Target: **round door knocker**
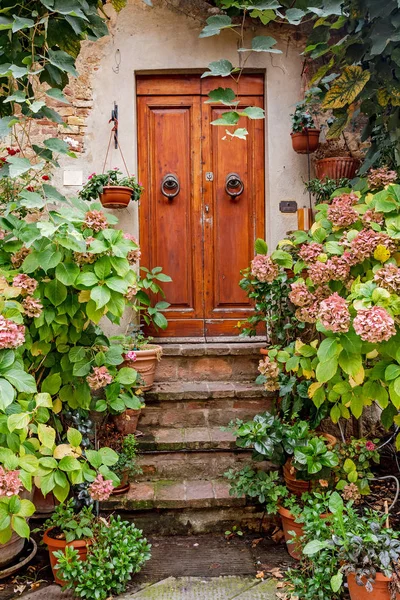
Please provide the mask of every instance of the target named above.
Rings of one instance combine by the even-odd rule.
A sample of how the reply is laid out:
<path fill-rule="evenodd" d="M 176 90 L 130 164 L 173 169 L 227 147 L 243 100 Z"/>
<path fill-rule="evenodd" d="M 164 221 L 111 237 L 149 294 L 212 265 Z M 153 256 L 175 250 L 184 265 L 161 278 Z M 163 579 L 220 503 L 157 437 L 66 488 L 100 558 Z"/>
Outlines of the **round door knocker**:
<path fill-rule="evenodd" d="M 232 199 L 236 199 L 243 193 L 244 189 L 244 184 L 242 180 L 238 174 L 234 173 L 227 174 L 225 188 L 227 193 Z"/>
<path fill-rule="evenodd" d="M 174 198 L 179 194 L 180 190 L 180 184 L 178 179 L 176 175 L 172 174 L 166 174 L 163 178 L 161 184 L 161 190 L 162 194 L 170 200 Z"/>

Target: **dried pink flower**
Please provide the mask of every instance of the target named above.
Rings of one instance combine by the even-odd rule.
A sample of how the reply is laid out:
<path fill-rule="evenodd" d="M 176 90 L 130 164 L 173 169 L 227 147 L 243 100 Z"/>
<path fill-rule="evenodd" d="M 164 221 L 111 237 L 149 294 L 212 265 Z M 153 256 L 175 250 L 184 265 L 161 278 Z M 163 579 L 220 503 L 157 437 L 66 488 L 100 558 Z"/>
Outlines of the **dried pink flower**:
<path fill-rule="evenodd" d="M 85 217 L 84 224 L 88 229 L 92 229 L 94 232 L 98 232 L 107 228 L 108 224 L 106 217 L 102 211 L 95 210 L 91 210 L 86 213 Z"/>
<path fill-rule="evenodd" d="M 124 233 L 124 238 L 129 240 L 133 242 L 137 247 L 137 248 L 130 250 L 127 255 L 127 259 L 131 265 L 138 263 L 141 257 L 141 251 L 137 240 L 133 235 L 126 233 L 125 235 Z"/>
<path fill-rule="evenodd" d="M 23 263 L 25 259 L 31 251 L 29 249 L 23 246 L 20 250 L 11 255 L 11 262 L 15 268 L 19 268 Z"/>
<path fill-rule="evenodd" d="M 371 224 L 371 223 L 375 223 L 381 225 L 385 224 L 384 223 L 384 214 L 382 213 L 376 212 L 376 211 L 372 209 L 368 209 L 362 216 L 362 221 L 365 226 L 367 226 Z"/>
<path fill-rule="evenodd" d="M 381 245 L 388 249 L 391 253 L 395 252 L 396 246 L 392 239 L 384 232 L 376 232 L 370 229 L 362 229 L 352 241 L 350 245 L 350 248 L 353 255 L 354 261 L 361 262 L 372 255 L 376 249 L 378 245 Z"/>
<path fill-rule="evenodd" d="M 15 470 L 6 471 L 1 465 L 0 467 L 0 497 L 4 496 L 8 496 L 8 497 L 19 494 L 23 486 L 19 476 L 19 471 Z"/>
<path fill-rule="evenodd" d="M 93 500 L 98 501 L 103 501 L 107 500 L 110 496 L 114 488 L 112 480 L 105 480 L 102 474 L 98 474 L 93 482 L 88 489 L 90 495 Z"/>
<path fill-rule="evenodd" d="M 259 365 L 258 370 L 261 375 L 265 376 L 267 380 L 264 385 L 265 389 L 268 391 L 274 391 L 279 389 L 280 387 L 278 380 L 279 375 L 280 371 L 278 364 L 267 356 L 264 359 L 259 361 Z"/>
<path fill-rule="evenodd" d="M 332 276 L 331 263 L 328 261 L 324 263 L 318 261 L 308 267 L 308 274 L 310 278 L 315 285 L 319 285 L 327 283 L 331 280 Z"/>
<path fill-rule="evenodd" d="M 94 254 L 87 251 L 88 252 L 74 252 L 74 258 L 76 262 L 79 266 L 86 264 L 93 264 L 99 256 L 98 254 Z M 87 249 L 95 239 L 93 236 L 89 236 L 85 240 Z"/>
<path fill-rule="evenodd" d="M 323 247 L 321 244 L 312 242 L 314 243 L 306 243 L 302 245 L 299 251 L 299 257 L 306 263 L 311 263 L 315 262 L 323 251 Z"/>
<path fill-rule="evenodd" d="M 112 375 L 108 371 L 107 367 L 104 366 L 100 367 L 92 367 L 92 373 L 86 377 L 86 380 L 92 390 L 97 390 L 102 388 L 111 383 L 113 379 Z"/>
<path fill-rule="evenodd" d="M 251 263 L 251 275 L 261 282 L 272 282 L 277 276 L 279 272 L 278 266 L 273 261 L 270 256 L 267 255 L 257 254 Z"/>
<path fill-rule="evenodd" d="M 40 316 L 43 310 L 43 306 L 40 301 L 31 296 L 27 296 L 22 303 L 26 315 L 32 318 L 36 318 Z"/>
<path fill-rule="evenodd" d="M 127 292 L 125 295 L 126 300 L 129 302 L 133 302 L 136 300 L 136 296 L 139 290 L 138 286 L 134 285 L 129 287 Z"/>
<path fill-rule="evenodd" d="M 392 183 L 396 181 L 398 177 L 395 171 L 391 170 L 387 167 L 382 167 L 375 169 L 370 169 L 368 176 L 368 182 L 370 189 L 375 190 L 381 189 Z"/>
<path fill-rule="evenodd" d="M 322 324 L 326 329 L 337 333 L 341 332 L 343 333 L 348 332 L 350 325 L 350 315 L 346 300 L 340 296 L 336 292 L 329 297 L 321 302 L 319 310 L 318 317 Z"/>
<path fill-rule="evenodd" d="M 328 207 L 327 216 L 334 226 L 339 228 L 348 227 L 359 220 L 359 214 L 353 209 L 353 204 L 357 203 L 358 199 L 354 194 L 344 194 L 333 199 L 332 204 Z"/>
<path fill-rule="evenodd" d="M 317 301 L 309 306 L 297 309 L 295 313 L 296 318 L 301 322 L 310 323 L 315 323 L 317 320 L 319 309 L 320 303 Z"/>
<path fill-rule="evenodd" d="M 342 256 L 334 256 L 329 260 L 327 262 L 327 266 L 330 271 L 332 280 L 344 281 L 348 278 L 350 273 L 350 269 L 353 263 L 353 260 L 349 252 L 345 252 Z"/>
<path fill-rule="evenodd" d="M 378 306 L 374 306 L 371 308 L 359 310 L 353 322 L 354 329 L 363 341 L 374 343 L 386 341 L 396 334 L 395 324 L 393 319 L 384 308 Z"/>
<path fill-rule="evenodd" d="M 21 288 L 24 293 L 29 294 L 33 294 L 38 286 L 38 282 L 34 279 L 25 274 L 19 274 L 13 278 L 12 286 L 15 287 Z"/>
<path fill-rule="evenodd" d="M 18 347 L 22 345 L 25 341 L 25 329 L 24 325 L 15 323 L 13 320 L 7 319 L 0 315 L 0 349 L 9 349 Z"/>
<path fill-rule="evenodd" d="M 397 265 L 391 264 L 387 264 L 376 272 L 374 276 L 374 280 L 378 286 L 388 290 L 390 292 L 396 294 L 400 294 L 400 270 Z"/>
<path fill-rule="evenodd" d="M 343 489 L 341 494 L 344 500 L 348 501 L 352 500 L 356 502 L 360 500 L 361 499 L 361 495 L 359 490 L 357 486 L 353 483 L 348 483 Z"/>
<path fill-rule="evenodd" d="M 308 289 L 305 283 L 291 283 L 291 291 L 289 294 L 289 298 L 292 303 L 296 306 L 303 307 L 310 305 L 314 301 L 314 297 L 312 293 Z"/>

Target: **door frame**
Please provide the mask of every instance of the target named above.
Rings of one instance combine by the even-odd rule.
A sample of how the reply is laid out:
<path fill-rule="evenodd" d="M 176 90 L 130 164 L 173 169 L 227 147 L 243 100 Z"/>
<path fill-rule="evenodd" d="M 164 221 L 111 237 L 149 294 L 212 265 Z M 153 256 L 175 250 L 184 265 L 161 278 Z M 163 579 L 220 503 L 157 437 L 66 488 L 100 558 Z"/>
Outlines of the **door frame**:
<path fill-rule="evenodd" d="M 144 96 L 153 96 L 156 105 L 157 99 L 161 100 L 163 95 L 170 96 L 198 95 L 200 102 L 200 114 L 202 114 L 204 100 L 209 91 L 220 86 L 227 86 L 231 83 L 224 78 L 207 78 L 201 79 L 200 75 L 207 69 L 173 69 L 141 70 L 135 72 L 136 145 L 137 171 L 139 176 L 139 162 L 140 152 L 139 145 L 143 139 L 140 126 L 139 111 L 140 98 Z M 216 331 L 214 325 L 218 319 L 207 319 L 206 310 L 207 299 L 203 288 L 203 316 L 188 316 L 192 322 L 190 326 L 185 329 L 185 337 L 194 337 L 199 340 L 229 338 L 238 341 L 246 341 L 246 339 L 236 336 L 227 322 L 226 332 Z M 266 133 L 267 119 L 256 121 L 258 130 L 262 130 L 263 138 L 263 146 L 261 159 L 257 164 L 262 167 L 264 174 L 262 181 L 262 193 L 256 203 L 259 223 L 254 222 L 254 237 L 266 237 L 267 195 L 267 137 Z M 255 86 L 249 88 L 249 79 L 242 78 L 247 84 L 246 94 L 241 94 L 239 86 L 239 94 L 247 97 L 262 95 L 263 107 L 265 110 L 267 97 L 266 82 L 266 69 L 250 68 L 244 70 L 244 75 L 259 75 L 254 81 Z M 153 336 L 160 336 L 175 339 L 183 339 L 182 334 L 177 332 L 175 324 L 181 319 L 175 319 L 171 314 L 168 316 L 169 324 L 166 332 L 150 331 Z M 141 212 L 139 203 L 138 218 L 139 242 L 147 255 L 145 237 L 143 233 L 144 221 L 147 221 L 147 231 L 151 226 L 151 216 Z M 198 208 L 200 212 L 196 217 L 203 220 L 203 210 L 204 198 L 208 193 L 204 184 L 205 161 L 201 155 L 201 163 L 200 184 L 201 196 Z M 154 83 L 158 76 L 160 86 L 155 90 Z M 256 80 L 262 79 L 262 94 Z M 246 318 L 248 309 L 244 309 L 242 319 Z M 175 76 L 177 85 L 170 86 Z M 205 225 L 203 236 L 205 245 L 206 229 Z M 199 335 L 202 328 L 205 335 Z M 205 152 L 202 144 L 201 153 Z M 202 255 L 203 263 L 206 258 Z M 202 140 L 205 137 L 202 131 Z M 236 316 L 235 323 L 239 320 Z"/>

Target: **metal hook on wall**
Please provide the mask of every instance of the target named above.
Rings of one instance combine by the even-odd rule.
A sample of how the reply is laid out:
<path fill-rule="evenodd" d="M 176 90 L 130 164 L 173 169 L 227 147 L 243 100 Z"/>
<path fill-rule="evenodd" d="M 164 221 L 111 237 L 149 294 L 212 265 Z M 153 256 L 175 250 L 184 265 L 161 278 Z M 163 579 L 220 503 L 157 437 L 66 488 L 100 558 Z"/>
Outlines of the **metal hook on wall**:
<path fill-rule="evenodd" d="M 119 74 L 119 72 L 121 61 L 121 53 L 119 49 L 116 49 L 114 57 L 115 65 L 112 69 L 114 73 Z"/>
<path fill-rule="evenodd" d="M 118 147 L 118 106 L 114 100 L 114 107 L 111 112 L 111 118 L 109 122 L 113 122 L 114 124 L 114 128 L 113 126 L 112 130 L 114 133 L 114 146 L 116 150 Z"/>

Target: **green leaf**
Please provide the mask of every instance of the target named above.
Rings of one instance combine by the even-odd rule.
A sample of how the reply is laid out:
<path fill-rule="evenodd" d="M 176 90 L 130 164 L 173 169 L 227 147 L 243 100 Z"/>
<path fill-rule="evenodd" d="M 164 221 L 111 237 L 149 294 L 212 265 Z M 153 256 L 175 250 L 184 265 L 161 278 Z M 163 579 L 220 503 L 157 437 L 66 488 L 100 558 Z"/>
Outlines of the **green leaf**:
<path fill-rule="evenodd" d="M 266 242 L 263 239 L 259 238 L 255 240 L 255 250 L 256 254 L 266 255 L 268 252 L 268 246 Z"/>
<path fill-rule="evenodd" d="M 67 431 L 67 439 L 71 446 L 76 447 L 80 446 L 80 445 L 82 441 L 82 434 L 76 429 L 70 427 Z"/>
<path fill-rule="evenodd" d="M 293 265 L 293 258 L 288 252 L 281 250 L 275 250 L 271 255 L 272 260 L 281 267 L 290 269 Z"/>
<path fill-rule="evenodd" d="M 220 103 L 224 105 L 233 105 L 237 99 L 234 91 L 230 88 L 224 88 L 220 87 L 211 91 L 208 95 L 209 99 L 204 103 Z"/>
<path fill-rule="evenodd" d="M 50 375 L 43 380 L 41 387 L 41 392 L 47 393 L 51 395 L 57 394 L 60 389 L 62 381 L 61 377 L 59 373 L 55 373 Z"/>
<path fill-rule="evenodd" d="M 137 379 L 137 371 L 131 368 L 127 367 L 123 367 L 123 368 L 119 370 L 115 378 L 115 381 L 124 385 L 131 385 L 135 383 Z"/>
<path fill-rule="evenodd" d="M 23 189 L 18 196 L 20 200 L 20 204 L 26 208 L 32 209 L 37 208 L 44 208 L 45 204 L 44 200 L 40 194 L 34 192 L 30 192 Z"/>
<path fill-rule="evenodd" d="M 36 386 L 36 382 L 33 376 L 29 374 L 22 370 L 15 369 L 11 369 L 5 372 L 3 376 L 16 388 L 18 392 L 35 393 L 37 392 Z"/>
<path fill-rule="evenodd" d="M 340 347 L 338 343 L 335 338 L 325 338 L 321 343 L 318 349 L 317 353 L 318 357 L 321 362 L 325 362 L 330 360 L 336 358 L 340 351 Z"/>
<path fill-rule="evenodd" d="M 332 576 L 330 581 L 332 590 L 335 593 L 339 592 L 342 586 L 343 582 L 343 574 L 339 571 L 338 573 L 333 576 Z"/>
<path fill-rule="evenodd" d="M 98 284 L 98 279 L 95 274 L 96 273 L 90 272 L 85 272 L 80 274 L 77 278 L 76 283 L 77 285 L 81 285 L 86 287 L 90 287 L 94 286 Z"/>
<path fill-rule="evenodd" d="M 240 117 L 239 113 L 235 111 L 227 111 L 229 112 L 222 113 L 221 117 L 212 121 L 211 123 L 212 125 L 221 126 L 230 126 L 235 125 L 239 122 Z"/>
<path fill-rule="evenodd" d="M 252 45 L 250 49 L 244 48 L 239 48 L 238 52 L 247 52 L 252 51 L 257 52 L 280 53 L 282 53 L 282 51 L 278 49 L 272 47 L 278 42 L 273 37 L 269 36 L 257 36 L 252 39 Z"/>
<path fill-rule="evenodd" d="M 337 492 L 333 492 L 329 500 L 329 511 L 335 515 L 340 515 L 343 511 L 344 506 L 343 501 L 341 497 Z"/>
<path fill-rule="evenodd" d="M 21 412 L 23 413 L 12 414 L 8 417 L 7 421 L 7 425 L 10 432 L 16 430 L 22 430 L 26 428 L 30 422 L 31 416 L 29 413 Z"/>
<path fill-rule="evenodd" d="M 98 452 L 101 458 L 103 464 L 107 466 L 111 466 L 117 463 L 119 456 L 115 451 L 110 448 L 106 447 L 102 447 Z"/>
<path fill-rule="evenodd" d="M 359 373 L 362 367 L 362 358 L 360 354 L 352 354 L 348 353 L 346 349 L 343 349 L 339 357 L 339 365 L 343 370 L 347 374 L 354 377 Z"/>
<path fill-rule="evenodd" d="M 355 395 L 355 393 L 352 397 L 350 405 L 350 409 L 355 418 L 357 418 L 357 419 L 361 416 L 363 411 L 364 405 L 363 399 L 361 395 Z"/>
<path fill-rule="evenodd" d="M 11 384 L 5 379 L 0 378 L 0 410 L 4 411 L 13 401 L 15 397 L 15 391 Z"/>
<path fill-rule="evenodd" d="M 51 64 L 60 70 L 68 73 L 74 76 L 74 77 L 78 77 L 78 73 L 75 68 L 75 63 L 74 58 L 65 52 L 60 50 L 57 51 L 49 49 L 48 52 L 48 59 Z"/>
<path fill-rule="evenodd" d="M 94 271 L 98 279 L 103 281 L 108 277 L 111 272 L 112 267 L 110 259 L 108 256 L 104 256 L 99 258 L 94 265 Z"/>
<path fill-rule="evenodd" d="M 386 368 L 385 373 L 385 380 L 390 381 L 400 376 L 400 366 L 395 364 L 391 364 Z"/>
<path fill-rule="evenodd" d="M 98 451 L 92 450 L 86 450 L 86 455 L 87 459 L 92 466 L 96 469 L 100 467 L 102 463 L 102 459 Z"/>
<path fill-rule="evenodd" d="M 91 299 L 95 302 L 97 310 L 103 307 L 109 302 L 111 296 L 110 291 L 104 286 L 97 286 L 92 288 L 90 292 Z"/>
<path fill-rule="evenodd" d="M 290 24 L 296 25 L 300 24 L 301 21 L 303 17 L 306 13 L 302 10 L 297 8 L 291 8 L 287 10 L 286 11 L 285 16 L 289 23 Z"/>
<path fill-rule="evenodd" d="M 46 95 L 58 101 L 66 104 L 70 104 L 70 103 L 66 98 L 60 89 L 56 88 L 52 88 L 45 91 Z"/>
<path fill-rule="evenodd" d="M 317 366 L 316 371 L 316 375 L 317 381 L 324 383 L 328 382 L 328 381 L 334 377 L 337 371 L 338 363 L 337 358 L 332 358 L 324 362 L 320 362 Z"/>
<path fill-rule="evenodd" d="M 250 106 L 241 111 L 240 114 L 241 115 L 245 116 L 253 120 L 256 119 L 264 119 L 265 117 L 265 112 L 262 108 L 254 106 Z"/>
<path fill-rule="evenodd" d="M 81 466 L 79 462 L 76 458 L 69 456 L 65 456 L 60 460 L 59 464 L 59 468 L 60 470 L 68 472 L 81 470 Z"/>
<path fill-rule="evenodd" d="M 68 154 L 70 150 L 69 149 L 69 145 L 63 140 L 59 138 L 49 138 L 43 141 L 44 146 L 54 152 L 64 154 Z"/>
<path fill-rule="evenodd" d="M 12 517 L 12 527 L 14 530 L 20 537 L 29 539 L 30 533 L 30 529 L 26 521 L 23 517 L 17 516 L 16 515 Z"/>
<path fill-rule="evenodd" d="M 84 361 L 86 357 L 86 350 L 84 347 L 80 346 L 76 346 L 76 347 L 71 348 L 68 354 L 69 359 L 72 363 L 76 363 L 82 361 Z"/>
<path fill-rule="evenodd" d="M 63 262 L 58 264 L 55 271 L 56 278 L 62 283 L 67 286 L 70 286 L 74 284 L 80 272 L 78 265 L 71 263 L 67 263 Z"/>
<path fill-rule="evenodd" d="M 54 428 L 41 423 L 38 423 L 38 437 L 43 446 L 47 448 L 52 449 L 55 444 L 55 437 L 56 433 Z"/>
<path fill-rule="evenodd" d="M 201 38 L 210 37 L 215 35 L 219 35 L 222 29 L 228 28 L 232 27 L 232 21 L 230 17 L 226 15 L 216 15 L 208 18 L 206 22 L 207 24 L 200 33 L 199 37 Z"/>
<path fill-rule="evenodd" d="M 20 176 L 28 172 L 32 167 L 30 161 L 26 158 L 21 158 L 14 156 L 10 156 L 7 158 L 7 162 L 9 165 L 9 174 L 11 178 L 15 178 Z"/>
<path fill-rule="evenodd" d="M 328 541 L 313 540 L 309 542 L 308 542 L 304 548 L 303 549 L 303 554 L 307 556 L 312 556 L 324 549 L 328 547 Z"/>
<path fill-rule="evenodd" d="M 45 289 L 44 294 L 50 301 L 54 306 L 58 306 L 64 302 L 67 296 L 67 289 L 64 284 L 55 279 L 45 285 Z"/>
<path fill-rule="evenodd" d="M 233 66 L 231 62 L 225 59 L 222 59 L 217 61 L 211 62 L 208 66 L 209 70 L 201 75 L 202 79 L 203 78 L 211 76 L 220 76 L 225 77 L 230 75 L 233 70 Z"/>

